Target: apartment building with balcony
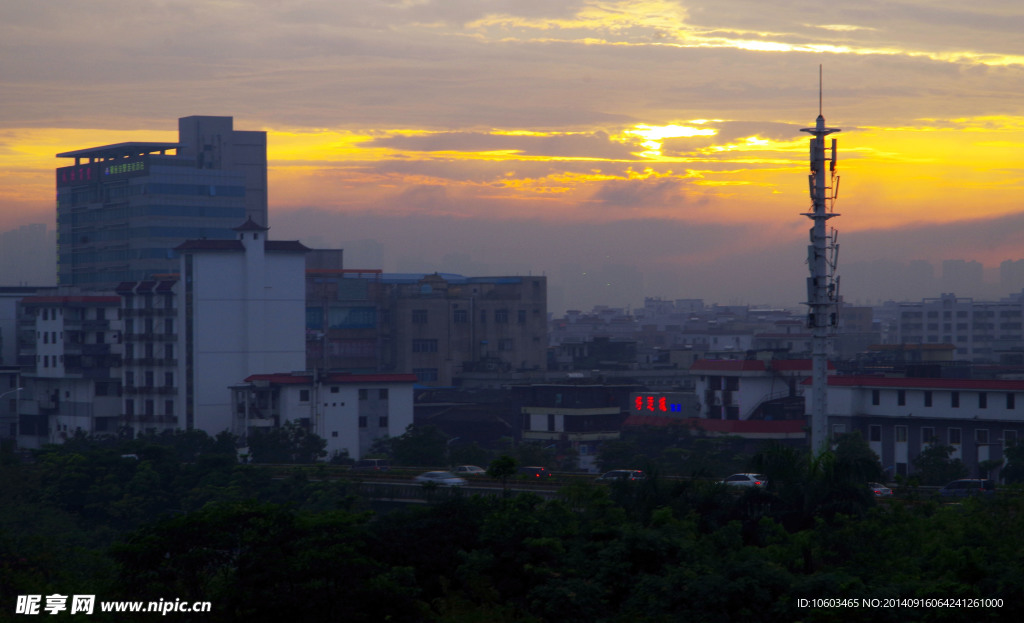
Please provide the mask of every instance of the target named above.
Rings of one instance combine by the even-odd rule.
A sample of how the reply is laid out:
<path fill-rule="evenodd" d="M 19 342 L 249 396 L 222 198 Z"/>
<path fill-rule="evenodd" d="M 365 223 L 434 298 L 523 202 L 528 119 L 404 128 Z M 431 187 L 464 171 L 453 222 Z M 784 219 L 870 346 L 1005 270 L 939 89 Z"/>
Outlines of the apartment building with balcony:
<path fill-rule="evenodd" d="M 134 282 L 122 282 L 115 290 L 120 297 L 123 330 L 122 343 L 122 425 L 136 432 L 160 432 L 177 428 L 183 404 L 180 388 L 178 281 L 176 277 Z"/>
<path fill-rule="evenodd" d="M 122 323 L 119 297 L 112 295 L 82 295 L 54 289 L 52 293 L 27 296 L 18 302 L 18 362 L 24 389 L 18 393 L 18 445 L 23 448 L 37 448 L 46 443 L 58 443 L 80 432 L 86 434 L 114 434 L 119 428 L 121 412 Z"/>

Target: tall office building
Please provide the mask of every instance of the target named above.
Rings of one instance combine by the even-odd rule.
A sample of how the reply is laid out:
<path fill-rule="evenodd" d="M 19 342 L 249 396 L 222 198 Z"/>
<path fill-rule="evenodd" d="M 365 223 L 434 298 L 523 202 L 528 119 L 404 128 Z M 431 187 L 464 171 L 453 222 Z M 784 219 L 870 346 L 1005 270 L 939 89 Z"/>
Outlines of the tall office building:
<path fill-rule="evenodd" d="M 97 289 L 112 289 L 122 282 L 143 280 L 179 270 L 175 248 L 187 240 L 204 239 L 235 240 L 237 225 L 249 219 L 262 226 L 268 225 L 267 210 L 266 133 L 261 131 L 236 131 L 231 117 L 193 116 L 179 119 L 179 143 L 130 142 L 59 153 L 58 158 L 74 158 L 74 164 L 56 169 L 57 205 L 57 263 L 58 285 Z"/>

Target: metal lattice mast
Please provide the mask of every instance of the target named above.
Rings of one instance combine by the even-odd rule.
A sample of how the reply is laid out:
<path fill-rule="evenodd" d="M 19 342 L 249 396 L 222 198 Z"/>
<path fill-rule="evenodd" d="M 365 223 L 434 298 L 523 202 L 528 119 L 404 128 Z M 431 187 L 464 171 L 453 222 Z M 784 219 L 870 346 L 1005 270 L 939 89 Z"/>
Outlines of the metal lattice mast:
<path fill-rule="evenodd" d="M 837 232 L 826 232 L 826 221 L 840 215 L 833 211 L 838 189 L 839 178 L 836 174 L 836 138 L 827 148 L 825 137 L 841 130 L 827 127 L 821 111 L 821 81 L 819 68 L 819 112 L 815 127 L 800 129 L 814 136 L 810 140 L 810 163 L 809 190 L 812 203 L 812 212 L 802 213 L 813 221 L 808 249 L 808 261 L 810 276 L 807 281 L 808 326 L 812 333 L 811 451 L 816 454 L 828 449 L 827 413 L 828 343 L 837 323 L 838 309 L 838 281 L 835 276 L 838 253 Z"/>

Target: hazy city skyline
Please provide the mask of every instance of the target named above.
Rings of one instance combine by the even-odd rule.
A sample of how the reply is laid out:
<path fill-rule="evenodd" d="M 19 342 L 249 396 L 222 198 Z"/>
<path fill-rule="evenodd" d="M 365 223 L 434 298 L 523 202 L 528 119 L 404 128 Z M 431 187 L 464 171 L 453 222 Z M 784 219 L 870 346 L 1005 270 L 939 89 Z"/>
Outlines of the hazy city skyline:
<path fill-rule="evenodd" d="M 232 115 L 239 127 L 267 130 L 271 236 L 330 248 L 364 240 L 348 250 L 351 267 L 379 258 L 383 269 L 548 275 L 554 303 L 585 309 L 592 303 L 635 306 L 645 296 L 793 306 L 803 300 L 807 235 L 807 136 L 800 133 L 818 114 L 818 64 L 824 64 L 824 114 L 829 126 L 839 127 L 839 196 L 842 292 L 848 300 L 874 302 L 895 275 L 889 268 L 925 259 L 941 282 L 943 260 L 978 261 L 991 279 L 1004 261 L 1019 259 L 1024 227 L 1021 210 L 1024 56 L 1017 54 L 1024 13 L 1004 2 L 864 2 L 842 7 L 809 2 L 609 1 L 492 1 L 292 2 L 131 4 L 100 0 L 93 2 L 7 3 L 0 8 L 4 96 L 0 101 L 0 231 L 53 219 L 55 153 L 130 140 L 175 140 L 176 118 L 189 115 Z"/>

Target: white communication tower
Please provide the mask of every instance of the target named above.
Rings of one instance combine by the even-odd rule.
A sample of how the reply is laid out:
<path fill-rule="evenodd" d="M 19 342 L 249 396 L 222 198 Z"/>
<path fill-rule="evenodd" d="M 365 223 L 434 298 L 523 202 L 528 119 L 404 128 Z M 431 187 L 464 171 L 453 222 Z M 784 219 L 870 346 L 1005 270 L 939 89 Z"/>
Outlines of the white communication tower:
<path fill-rule="evenodd" d="M 813 210 L 802 214 L 813 221 L 807 260 L 810 272 L 807 283 L 808 326 L 812 334 L 812 361 L 811 432 L 811 451 L 816 454 L 828 449 L 827 412 L 827 396 L 829 340 L 834 333 L 838 320 L 839 282 L 836 272 L 838 257 L 838 233 L 833 229 L 827 232 L 826 223 L 830 219 L 840 215 L 833 210 L 838 193 L 839 177 L 836 173 L 837 142 L 834 137 L 827 146 L 825 137 L 842 130 L 826 127 L 822 111 L 821 69 L 819 66 L 819 114 L 814 127 L 800 129 L 814 136 L 810 140 L 810 161 L 809 190 Z"/>

